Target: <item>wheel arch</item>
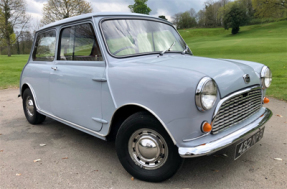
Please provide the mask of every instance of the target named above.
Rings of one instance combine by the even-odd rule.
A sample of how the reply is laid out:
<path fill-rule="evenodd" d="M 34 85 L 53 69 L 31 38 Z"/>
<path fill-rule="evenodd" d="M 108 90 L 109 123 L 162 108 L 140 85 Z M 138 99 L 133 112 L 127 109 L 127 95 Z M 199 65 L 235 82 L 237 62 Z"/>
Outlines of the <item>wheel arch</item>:
<path fill-rule="evenodd" d="M 21 87 L 21 96 L 23 99 L 23 94 L 25 90 L 25 89 L 29 88 L 31 90 L 28 84 L 26 83 L 24 83 Z"/>
<path fill-rule="evenodd" d="M 133 103 L 131 104 L 127 104 L 123 105 L 116 109 L 111 119 L 110 126 L 110 131 L 106 138 L 109 140 L 114 140 L 116 136 L 118 130 L 124 121 L 130 116 L 135 113 L 140 111 L 144 111 L 149 113 L 156 119 L 160 122 L 162 126 L 166 131 L 172 140 L 175 145 L 176 145 L 176 142 L 174 138 L 168 129 L 163 121 L 157 116 L 155 112 L 145 106 L 144 106 L 140 104 Z"/>
<path fill-rule="evenodd" d="M 23 94 L 26 88 L 27 90 L 27 88 L 30 89 L 31 92 L 33 96 L 35 105 L 38 112 L 39 108 L 39 107 L 37 103 L 37 98 L 35 94 L 35 92 L 32 87 L 29 83 L 24 83 L 21 88 L 21 96 L 23 99 Z"/>

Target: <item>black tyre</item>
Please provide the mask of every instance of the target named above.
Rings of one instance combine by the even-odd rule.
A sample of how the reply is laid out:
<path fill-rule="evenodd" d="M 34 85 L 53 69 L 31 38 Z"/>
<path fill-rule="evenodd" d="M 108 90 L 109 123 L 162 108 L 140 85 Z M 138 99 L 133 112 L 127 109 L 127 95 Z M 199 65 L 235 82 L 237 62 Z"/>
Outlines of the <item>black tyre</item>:
<path fill-rule="evenodd" d="M 123 122 L 117 134 L 116 141 L 116 147 L 118 158 L 125 169 L 133 176 L 138 179 L 151 182 L 160 182 L 170 178 L 177 172 L 184 160 L 179 155 L 177 145 L 176 147 L 168 134 L 157 119 L 156 119 L 150 114 L 146 112 L 139 112 L 132 115 Z"/>
<path fill-rule="evenodd" d="M 24 90 L 23 97 L 23 108 L 25 116 L 28 122 L 35 125 L 35 124 L 39 124 L 43 122 L 45 119 L 47 117 L 37 112 L 33 96 L 30 89 L 28 88 Z"/>

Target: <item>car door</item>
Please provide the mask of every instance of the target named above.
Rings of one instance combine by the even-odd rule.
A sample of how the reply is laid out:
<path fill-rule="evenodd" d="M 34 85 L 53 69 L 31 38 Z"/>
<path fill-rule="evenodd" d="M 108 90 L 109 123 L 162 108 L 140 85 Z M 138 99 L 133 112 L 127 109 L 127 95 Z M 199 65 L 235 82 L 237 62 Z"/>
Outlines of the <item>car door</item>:
<path fill-rule="evenodd" d="M 105 72 L 105 64 L 91 23 L 81 23 L 83 24 L 74 25 L 62 28 L 60 32 L 58 50 L 57 60 L 52 68 L 53 70 L 50 77 L 50 95 L 52 112 L 55 116 L 83 127 L 96 131 L 100 131 L 103 123 L 101 109 L 101 90 L 102 82 L 101 82 Z"/>
<path fill-rule="evenodd" d="M 49 113 L 51 113 L 49 87 L 49 83 L 51 71 L 51 67 L 54 63 L 55 56 L 56 40 L 56 29 L 48 29 L 48 30 L 37 33 L 31 57 L 28 64 L 25 68 L 24 76 L 25 80 L 21 82 L 27 83 L 35 95 L 34 97 L 38 108 L 42 111 Z"/>

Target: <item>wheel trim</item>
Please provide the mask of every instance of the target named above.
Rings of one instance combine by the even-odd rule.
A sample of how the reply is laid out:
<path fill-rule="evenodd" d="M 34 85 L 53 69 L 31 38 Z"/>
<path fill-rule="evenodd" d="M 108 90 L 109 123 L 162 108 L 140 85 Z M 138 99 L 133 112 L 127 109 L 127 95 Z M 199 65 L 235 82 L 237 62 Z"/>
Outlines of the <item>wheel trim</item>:
<path fill-rule="evenodd" d="M 154 130 L 145 128 L 146 129 L 141 129 L 134 132 L 129 139 L 128 148 L 130 156 L 135 163 L 137 165 L 141 167 L 142 168 L 151 170 L 153 169 L 157 169 L 163 165 L 166 161 L 168 156 L 168 148 L 167 144 L 162 136 Z"/>
<path fill-rule="evenodd" d="M 32 117 L 34 115 L 35 111 L 33 99 L 29 96 L 28 96 L 26 100 L 26 110 L 29 116 Z"/>

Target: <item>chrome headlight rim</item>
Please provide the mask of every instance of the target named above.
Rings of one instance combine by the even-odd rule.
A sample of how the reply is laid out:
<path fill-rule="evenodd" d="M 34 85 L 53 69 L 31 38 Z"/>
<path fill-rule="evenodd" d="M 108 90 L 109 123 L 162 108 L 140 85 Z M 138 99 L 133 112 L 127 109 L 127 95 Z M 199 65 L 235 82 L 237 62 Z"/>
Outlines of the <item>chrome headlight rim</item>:
<path fill-rule="evenodd" d="M 195 99 L 196 105 L 198 109 L 199 110 L 203 112 L 208 110 L 212 109 L 213 106 L 214 108 L 214 105 L 217 99 L 217 96 L 218 88 L 216 83 L 212 78 L 208 77 L 203 77 L 199 82 L 196 89 Z M 216 97 L 210 108 L 206 108 L 203 104 L 202 99 L 202 94 L 203 94 L 202 92 L 205 86 L 208 82 L 212 81 L 216 89 Z"/>
<path fill-rule="evenodd" d="M 262 88 L 265 89 L 269 88 L 271 85 L 272 77 L 272 73 L 269 67 L 267 66 L 263 66 L 262 70 L 261 68 L 261 72 L 260 77 L 261 75 Z M 266 85 L 266 79 L 271 79 L 269 85 Z M 269 71 L 269 77 L 266 76 L 268 71 Z"/>

